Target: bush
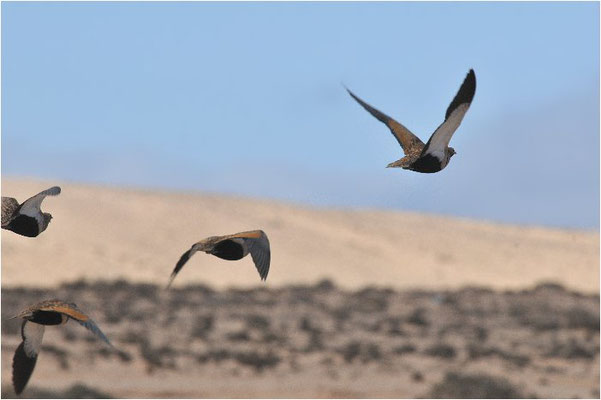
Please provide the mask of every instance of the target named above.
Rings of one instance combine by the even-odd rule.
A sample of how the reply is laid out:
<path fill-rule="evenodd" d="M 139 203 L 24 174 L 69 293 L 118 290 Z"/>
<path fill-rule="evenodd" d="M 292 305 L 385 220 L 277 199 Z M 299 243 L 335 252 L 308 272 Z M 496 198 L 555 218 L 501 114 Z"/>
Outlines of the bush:
<path fill-rule="evenodd" d="M 493 347 L 487 347 L 475 345 L 470 345 L 467 350 L 468 350 L 468 357 L 471 359 L 476 359 L 486 357 L 491 357 L 495 356 L 499 357 L 520 367 L 527 365 L 530 361 L 530 357 L 526 355 L 516 354 L 511 354 L 500 349 Z"/>
<path fill-rule="evenodd" d="M 477 398 L 498 399 L 521 398 L 533 397 L 522 393 L 506 379 L 485 374 L 468 374 L 448 372 L 442 381 L 435 385 L 427 397 L 434 398 Z"/>
<path fill-rule="evenodd" d="M 270 325 L 270 321 L 269 318 L 262 315 L 256 314 L 252 315 L 248 315 L 246 319 L 247 326 L 249 329 L 253 328 L 257 329 L 262 330 L 268 329 Z"/>
<path fill-rule="evenodd" d="M 382 359 L 382 353 L 379 346 L 374 343 L 363 343 L 356 341 L 352 341 L 338 351 L 343 357 L 346 362 L 349 363 L 358 358 L 364 363 L 371 361 L 376 361 Z"/>
<path fill-rule="evenodd" d="M 215 319 L 213 315 L 209 314 L 208 315 L 204 315 L 197 317 L 191 333 L 192 337 L 197 338 L 206 339 L 212 330 L 214 326 L 214 321 Z"/>
<path fill-rule="evenodd" d="M 226 336 L 227 340 L 235 342 L 243 342 L 250 341 L 250 337 L 248 333 L 244 330 L 237 332 L 231 332 L 226 334 Z"/>
<path fill-rule="evenodd" d="M 34 386 L 32 387 L 27 387 L 20 396 L 16 396 L 12 390 L 12 387 L 2 387 L 2 398 L 25 398 L 58 399 L 108 399 L 112 398 L 108 393 L 94 389 L 85 385 L 77 383 L 64 391 L 60 391 L 41 389 Z"/>
<path fill-rule="evenodd" d="M 422 308 L 416 308 L 407 319 L 407 322 L 420 326 L 428 327 L 431 323 L 427 320 L 426 315 L 426 310 Z"/>
<path fill-rule="evenodd" d="M 599 347 L 591 345 L 589 346 L 583 345 L 572 339 L 566 343 L 556 343 L 552 349 L 545 354 L 546 357 L 552 357 L 568 359 L 575 359 L 579 358 L 588 359 L 594 359 L 596 355 L 599 351 Z"/>
<path fill-rule="evenodd" d="M 270 352 L 264 354 L 254 351 L 248 352 L 240 352 L 235 354 L 234 358 L 241 364 L 253 367 L 259 372 L 266 368 L 272 368 L 276 366 L 281 361 L 280 357 Z"/>
<path fill-rule="evenodd" d="M 406 344 L 394 348 L 393 351 L 393 353 L 400 355 L 407 353 L 412 353 L 416 351 L 417 350 L 415 346 L 411 344 Z"/>
<path fill-rule="evenodd" d="M 600 331 L 600 317 L 598 311 L 595 313 L 583 308 L 579 307 L 574 307 L 567 312 L 568 328 L 583 328 L 592 331 Z"/>
<path fill-rule="evenodd" d="M 451 346 L 446 344 L 437 344 L 427 349 L 426 349 L 425 353 L 430 356 L 450 359 L 455 357 L 456 353 L 455 349 Z"/>

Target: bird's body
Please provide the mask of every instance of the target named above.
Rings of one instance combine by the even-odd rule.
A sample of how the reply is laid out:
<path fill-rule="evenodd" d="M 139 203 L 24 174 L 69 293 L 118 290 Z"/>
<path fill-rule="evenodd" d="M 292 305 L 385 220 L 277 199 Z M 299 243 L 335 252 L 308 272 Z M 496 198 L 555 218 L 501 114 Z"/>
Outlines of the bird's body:
<path fill-rule="evenodd" d="M 453 134 L 458 128 L 474 97 L 476 86 L 476 80 L 474 71 L 470 70 L 455 97 L 446 111 L 445 120 L 435 131 L 426 144 L 400 123 L 366 103 L 348 89 L 348 93 L 365 109 L 376 118 L 387 125 L 403 149 L 405 157 L 389 164 L 388 167 L 396 167 L 424 173 L 432 173 L 437 172 L 445 168 L 456 151 L 448 145 Z"/>
<path fill-rule="evenodd" d="M 212 236 L 204 239 L 196 243 L 187 251 L 181 256 L 172 273 L 168 284 L 168 288 L 177 274 L 194 253 L 201 251 L 226 260 L 238 260 L 243 258 L 250 253 L 253 260 L 262 280 L 265 280 L 269 271 L 270 261 L 270 250 L 269 241 L 266 234 L 261 230 L 241 232 L 235 234 L 220 236 Z"/>
<path fill-rule="evenodd" d="M 26 237 L 36 237 L 47 228 L 52 218 L 51 213 L 43 213 L 40 208 L 42 202 L 46 196 L 55 196 L 61 193 L 60 187 L 56 186 L 41 192 L 25 201 L 20 205 L 16 199 L 9 197 L 2 197 L 2 228 L 9 230 Z"/>
<path fill-rule="evenodd" d="M 107 338 L 92 320 L 72 303 L 67 303 L 60 300 L 53 299 L 37 303 L 27 308 L 13 318 L 21 318 L 24 320 L 21 328 L 21 335 L 23 340 L 15 352 L 13 359 L 13 386 L 17 395 L 22 392 L 31 376 L 36 363 L 38 354 L 41 349 L 41 347 L 45 326 L 61 325 L 67 323 L 68 319 L 73 319 L 92 332 L 103 341 L 112 346 Z"/>

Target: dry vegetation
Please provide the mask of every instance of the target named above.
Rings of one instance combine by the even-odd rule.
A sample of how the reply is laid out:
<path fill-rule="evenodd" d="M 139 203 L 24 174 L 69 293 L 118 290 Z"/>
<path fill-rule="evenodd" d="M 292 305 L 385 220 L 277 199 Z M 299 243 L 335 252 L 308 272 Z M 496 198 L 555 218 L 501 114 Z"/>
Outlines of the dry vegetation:
<path fill-rule="evenodd" d="M 82 309 L 87 310 L 119 350 L 113 352 L 72 321 L 62 328 L 49 328 L 40 359 L 25 395 L 35 397 L 432 397 L 440 398 L 586 397 L 599 397 L 599 296 L 574 293 L 552 283 L 521 291 L 495 291 L 476 287 L 450 291 L 398 290 L 370 287 L 355 291 L 341 290 L 328 280 L 312 286 L 288 286 L 277 289 L 259 288 L 216 291 L 199 285 L 166 290 L 151 284 L 131 284 L 124 281 L 88 283 L 81 281 L 51 289 L 9 288 L 2 290 L 2 397 L 15 396 L 9 387 L 11 358 L 19 339 L 19 322 L 6 319 L 25 306 L 42 299 L 57 297 L 78 303 Z"/>

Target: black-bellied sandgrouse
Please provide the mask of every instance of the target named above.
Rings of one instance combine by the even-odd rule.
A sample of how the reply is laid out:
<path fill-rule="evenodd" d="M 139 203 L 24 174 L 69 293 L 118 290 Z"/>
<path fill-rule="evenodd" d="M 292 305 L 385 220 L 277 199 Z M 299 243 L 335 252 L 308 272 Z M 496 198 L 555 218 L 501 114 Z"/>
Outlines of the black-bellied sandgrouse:
<path fill-rule="evenodd" d="M 426 144 L 400 123 L 371 106 L 359 98 L 347 88 L 348 93 L 364 108 L 377 119 L 387 125 L 403 149 L 406 156 L 390 164 L 386 167 L 398 167 L 424 173 L 433 173 L 445 169 L 456 150 L 448 146 L 452 136 L 459 126 L 473 100 L 476 88 L 476 77 L 472 68 L 467 75 L 458 92 L 446 111 L 444 122 L 435 130 Z"/>
<path fill-rule="evenodd" d="M 268 274 L 270 265 L 270 247 L 267 235 L 261 230 L 256 230 L 221 236 L 212 236 L 195 243 L 190 249 L 183 254 L 177 263 L 170 277 L 167 287 L 169 287 L 177 274 L 196 251 L 202 251 L 226 260 L 238 260 L 244 257 L 250 253 L 254 263 L 259 273 L 261 280 L 265 280 Z"/>
<path fill-rule="evenodd" d="M 51 213 L 43 213 L 40 208 L 42 202 L 46 196 L 55 196 L 61 193 L 60 187 L 56 186 L 43 191 L 19 204 L 16 199 L 9 197 L 2 197 L 2 206 L 1 227 L 27 237 L 36 237 L 47 228 L 52 218 Z"/>
<path fill-rule="evenodd" d="M 88 329 L 101 339 L 112 347 L 112 345 L 96 324 L 73 303 L 67 303 L 56 299 L 39 302 L 31 306 L 24 310 L 13 318 L 22 318 L 24 319 L 21 329 L 21 335 L 23 340 L 15 352 L 13 359 L 13 377 L 12 375 L 13 386 L 16 394 L 20 394 L 24 389 L 31 376 L 37 360 L 38 354 L 41 348 L 45 325 L 58 325 L 65 324 L 69 319 L 73 319 Z"/>

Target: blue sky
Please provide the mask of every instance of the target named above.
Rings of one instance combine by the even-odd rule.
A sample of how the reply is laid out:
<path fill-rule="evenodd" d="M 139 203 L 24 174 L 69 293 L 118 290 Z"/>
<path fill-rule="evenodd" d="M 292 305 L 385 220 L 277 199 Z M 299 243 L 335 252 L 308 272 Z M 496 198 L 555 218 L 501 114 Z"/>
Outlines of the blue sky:
<path fill-rule="evenodd" d="M 121 185 L 218 192 L 279 199 L 320 206 L 393 209 L 438 213 L 513 223 L 599 229 L 599 3 L 583 3 L 31 3 L 2 2 L 2 175 Z M 371 104 L 400 121 L 425 141 L 442 120 L 446 109 L 470 67 L 475 69 L 478 87 L 473 104 L 450 144 L 458 151 L 448 167 L 436 175 L 384 168 L 403 154 L 386 127 L 358 106 L 343 89 L 342 82 Z"/>

